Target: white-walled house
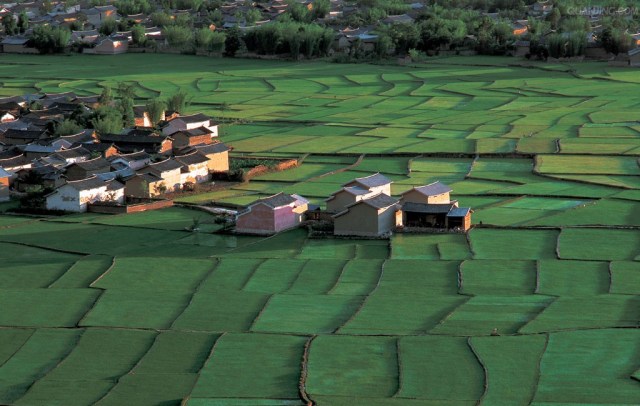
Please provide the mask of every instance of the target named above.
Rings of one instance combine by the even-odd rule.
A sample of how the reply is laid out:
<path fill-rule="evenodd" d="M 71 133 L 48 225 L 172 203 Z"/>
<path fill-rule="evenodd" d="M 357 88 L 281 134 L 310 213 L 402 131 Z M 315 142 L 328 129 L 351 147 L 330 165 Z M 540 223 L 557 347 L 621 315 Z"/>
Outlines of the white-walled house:
<path fill-rule="evenodd" d="M 50 194 L 46 196 L 46 209 L 51 210 L 60 210 L 74 212 L 86 212 L 88 203 L 111 201 L 111 202 L 124 203 L 124 185 L 116 181 L 105 181 L 95 177 L 74 181 L 69 181 L 56 189 Z"/>
<path fill-rule="evenodd" d="M 364 177 L 354 179 L 354 180 L 343 185 L 343 187 L 356 187 L 367 190 L 375 194 L 382 193 L 388 196 L 392 195 L 391 194 L 391 185 L 392 181 L 388 178 L 378 172 L 372 175 Z"/>
<path fill-rule="evenodd" d="M 180 190 L 183 182 L 182 177 L 182 172 L 183 164 L 172 158 L 169 158 L 160 162 L 150 164 L 137 171 L 139 174 L 150 173 L 163 179 L 164 186 L 166 191 L 171 192 Z"/>
<path fill-rule="evenodd" d="M 186 155 L 175 156 L 176 161 L 184 165 L 181 170 L 181 183 L 184 184 L 185 182 L 202 183 L 208 181 L 210 178 L 208 165 L 209 159 L 204 155 L 197 151 Z"/>
<path fill-rule="evenodd" d="M 218 137 L 218 124 L 212 121 L 210 117 L 200 113 L 186 116 L 178 116 L 168 121 L 162 129 L 163 135 L 169 136 L 179 131 L 196 129 L 200 127 L 204 127 L 211 132 L 211 138 Z"/>

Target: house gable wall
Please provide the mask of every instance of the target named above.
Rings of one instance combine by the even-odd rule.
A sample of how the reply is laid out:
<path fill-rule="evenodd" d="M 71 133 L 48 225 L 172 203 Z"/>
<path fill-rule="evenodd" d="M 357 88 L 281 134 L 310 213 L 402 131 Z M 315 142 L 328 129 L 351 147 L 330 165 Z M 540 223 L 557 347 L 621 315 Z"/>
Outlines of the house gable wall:
<path fill-rule="evenodd" d="M 378 210 L 378 235 L 382 235 L 391 231 L 395 228 L 396 224 L 396 210 L 397 212 L 395 205 L 390 207 Z"/>
<path fill-rule="evenodd" d="M 111 200 L 112 196 L 114 201 L 122 202 L 124 198 L 124 189 L 120 189 L 113 191 L 107 191 L 106 183 L 104 187 L 79 191 L 69 185 L 65 185 L 56 190 L 57 191 L 46 198 L 46 208 L 50 210 L 59 210 L 79 212 L 86 212 L 88 203 L 99 201 Z"/>
<path fill-rule="evenodd" d="M 248 211 L 238 215 L 236 223 L 236 231 L 240 233 L 271 234 L 276 232 L 275 223 L 275 215 L 273 209 L 262 203 L 251 205 Z"/>
<path fill-rule="evenodd" d="M 366 204 L 358 204 L 349 208 L 347 213 L 337 217 L 334 220 L 334 235 L 340 235 L 367 236 L 379 236 L 378 215 L 378 210 Z"/>
<path fill-rule="evenodd" d="M 209 154 L 205 155 L 210 159 L 207 164 L 210 171 L 217 172 L 223 172 L 229 170 L 229 162 L 228 151 L 223 151 L 225 152 Z"/>
<path fill-rule="evenodd" d="M 403 194 L 401 199 L 401 203 L 435 204 L 450 203 L 450 194 L 449 192 L 437 195 L 427 196 L 413 189 L 411 189 Z"/>
<path fill-rule="evenodd" d="M 372 194 L 373 195 L 381 193 L 391 196 L 391 184 L 382 185 L 380 186 L 367 188 L 360 184 L 355 181 L 353 181 L 349 183 L 344 186 L 350 187 L 348 186 L 357 186 L 359 187 L 368 189 Z"/>
<path fill-rule="evenodd" d="M 340 191 L 333 195 L 333 199 L 326 201 L 326 210 L 330 212 L 337 213 L 345 209 L 349 205 L 354 204 L 357 200 L 357 196 L 356 196 L 344 191 Z"/>

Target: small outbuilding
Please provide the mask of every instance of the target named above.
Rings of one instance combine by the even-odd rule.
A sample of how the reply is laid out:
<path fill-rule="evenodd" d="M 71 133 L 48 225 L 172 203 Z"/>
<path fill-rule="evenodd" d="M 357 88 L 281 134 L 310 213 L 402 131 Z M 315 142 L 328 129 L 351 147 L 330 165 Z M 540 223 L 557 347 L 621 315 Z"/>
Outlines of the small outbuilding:
<path fill-rule="evenodd" d="M 303 222 L 304 214 L 308 208 L 308 200 L 296 194 L 291 195 L 283 193 L 278 194 L 258 200 L 252 203 L 244 210 L 237 214 L 236 223 L 236 233 L 268 235 L 277 233 L 281 231 L 297 227 Z"/>
<path fill-rule="evenodd" d="M 398 200 L 383 193 L 380 193 L 372 197 L 360 200 L 350 205 L 343 211 L 334 215 L 334 235 L 345 236 L 379 237 L 389 233 L 394 229 L 400 220 L 398 216 L 400 208 Z"/>
<path fill-rule="evenodd" d="M 471 228 L 471 209 L 467 207 L 456 207 L 451 210 L 447 215 L 447 229 L 457 229 L 466 231 Z"/>

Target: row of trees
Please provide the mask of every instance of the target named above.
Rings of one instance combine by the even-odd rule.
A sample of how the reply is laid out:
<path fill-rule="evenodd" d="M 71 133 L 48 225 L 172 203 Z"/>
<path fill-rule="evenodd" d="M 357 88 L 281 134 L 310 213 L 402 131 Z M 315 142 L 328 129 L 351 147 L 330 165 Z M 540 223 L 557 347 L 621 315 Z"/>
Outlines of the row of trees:
<path fill-rule="evenodd" d="M 134 85 L 130 83 L 119 82 L 115 91 L 117 99 L 111 87 L 104 87 L 99 99 L 100 104 L 98 108 L 89 112 L 80 108 L 73 113 L 70 118 L 66 119 L 57 125 L 55 129 L 56 135 L 67 135 L 76 134 L 86 128 L 93 128 L 100 134 L 119 133 L 124 127 L 132 127 L 135 123 L 134 103 L 135 97 Z M 149 100 L 145 106 L 145 110 L 153 124 L 158 125 L 161 121 L 164 111 L 184 112 L 189 102 L 188 96 L 185 92 L 179 91 L 166 99 L 156 98 Z"/>
<path fill-rule="evenodd" d="M 29 19 L 26 13 L 23 11 L 18 15 L 17 20 L 11 13 L 7 14 L 2 17 L 1 21 L 4 31 L 8 35 L 14 35 L 21 34 L 25 33 L 29 26 Z"/>
<path fill-rule="evenodd" d="M 244 41 L 248 50 L 262 54 L 291 54 L 293 58 L 303 55 L 309 58 L 323 56 L 327 55 L 333 42 L 334 34 L 332 30 L 322 27 L 316 24 L 310 24 L 290 21 L 264 25 L 249 31 L 244 36 Z"/>

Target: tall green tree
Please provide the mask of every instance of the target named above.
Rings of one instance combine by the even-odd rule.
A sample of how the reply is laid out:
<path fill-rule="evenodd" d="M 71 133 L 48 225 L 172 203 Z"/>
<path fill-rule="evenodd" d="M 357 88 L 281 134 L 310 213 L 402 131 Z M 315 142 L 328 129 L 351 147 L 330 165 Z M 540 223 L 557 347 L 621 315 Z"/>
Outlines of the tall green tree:
<path fill-rule="evenodd" d="M 110 104 L 113 100 L 113 98 L 112 91 L 110 87 L 103 87 L 103 88 L 99 97 L 99 101 L 101 105 L 106 105 Z"/>
<path fill-rule="evenodd" d="M 187 94 L 183 91 L 179 91 L 170 97 L 167 101 L 167 110 L 173 112 L 184 113 L 185 110 L 189 102 Z"/>
<path fill-rule="evenodd" d="M 122 124 L 129 127 L 134 125 L 135 123 L 134 102 L 132 98 L 128 97 L 122 97 L 118 102 L 118 108 L 122 115 Z"/>
<path fill-rule="evenodd" d="M 163 27 L 163 32 L 169 45 L 176 48 L 186 48 L 192 44 L 193 33 L 192 29 L 184 26 L 176 25 L 171 26 Z"/>
<path fill-rule="evenodd" d="M 312 19 L 314 20 L 320 18 L 324 18 L 329 12 L 331 8 L 331 5 L 329 0 L 316 0 L 311 4 L 313 4 L 312 13 Z"/>
<path fill-rule="evenodd" d="M 626 52 L 632 47 L 633 39 L 628 33 L 616 28 L 608 27 L 607 26 L 599 36 L 599 41 L 605 50 L 616 55 Z"/>
<path fill-rule="evenodd" d="M 61 136 L 77 134 L 82 131 L 82 127 L 72 120 L 66 119 L 56 125 L 54 135 Z"/>
<path fill-rule="evenodd" d="M 145 27 L 139 24 L 135 24 L 131 29 L 132 35 L 132 40 L 133 44 L 141 46 L 143 46 L 146 44 L 147 40 L 145 33 Z"/>
<path fill-rule="evenodd" d="M 109 106 L 101 106 L 94 112 L 94 116 L 89 121 L 93 128 L 100 134 L 119 133 L 123 127 L 123 121 L 121 112 L 119 110 Z"/>
<path fill-rule="evenodd" d="M 29 27 L 29 18 L 24 10 L 18 16 L 17 26 L 19 33 L 25 33 Z"/>
<path fill-rule="evenodd" d="M 135 95 L 134 86 L 132 83 L 120 82 L 119 81 L 117 85 L 117 89 L 118 95 L 122 98 L 126 98 L 135 99 Z"/>
<path fill-rule="evenodd" d="M 108 17 L 103 20 L 101 26 L 100 24 L 99 32 L 104 35 L 110 35 L 116 31 L 118 27 L 118 23 L 114 18 Z"/>
<path fill-rule="evenodd" d="M 31 39 L 35 48 L 39 50 L 40 53 L 60 53 L 64 51 L 69 41 L 71 34 L 69 30 L 63 27 L 52 27 L 48 25 L 39 25 L 33 28 Z"/>
<path fill-rule="evenodd" d="M 242 37 L 240 32 L 237 27 L 233 27 L 226 31 L 227 33 L 224 46 L 225 52 L 224 50 L 224 55 L 228 57 L 234 57 L 240 49 L 242 45 Z"/>
<path fill-rule="evenodd" d="M 161 100 L 156 98 L 151 100 L 146 104 L 145 109 L 154 128 L 161 120 L 166 109 L 166 103 Z"/>
<path fill-rule="evenodd" d="M 16 21 L 12 14 L 6 14 L 6 15 L 2 17 L 2 24 L 6 35 L 14 35 L 18 33 L 18 26 Z"/>

